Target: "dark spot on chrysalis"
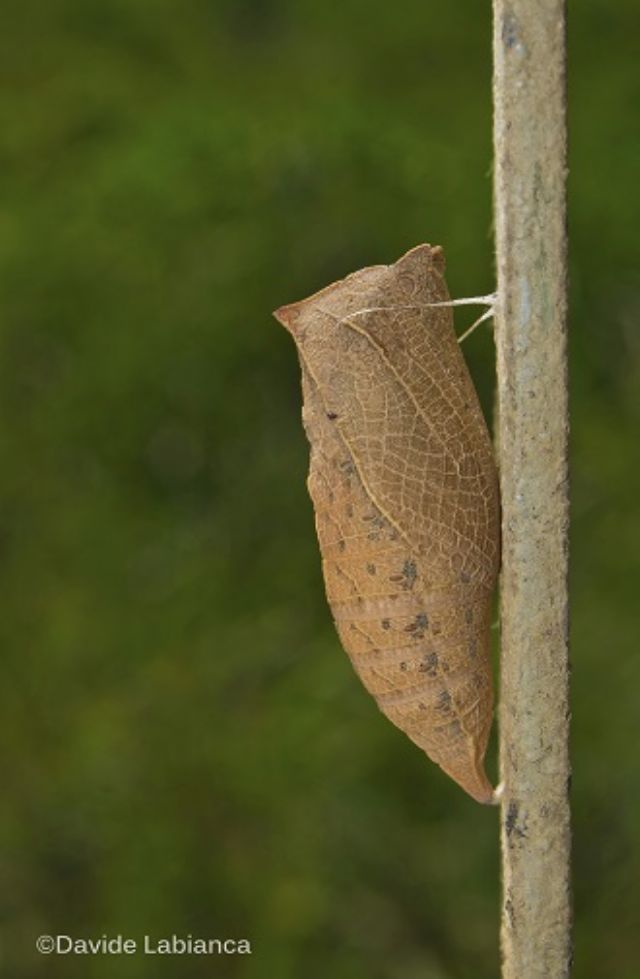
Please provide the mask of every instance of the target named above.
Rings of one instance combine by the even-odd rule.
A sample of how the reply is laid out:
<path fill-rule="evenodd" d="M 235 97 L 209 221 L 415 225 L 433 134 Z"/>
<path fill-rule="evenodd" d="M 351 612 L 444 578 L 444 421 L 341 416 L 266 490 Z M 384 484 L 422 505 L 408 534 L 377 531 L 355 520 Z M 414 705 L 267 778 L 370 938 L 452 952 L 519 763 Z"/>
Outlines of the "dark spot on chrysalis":
<path fill-rule="evenodd" d="M 404 627 L 404 632 L 415 633 L 414 638 L 423 638 L 424 634 L 424 630 L 428 624 L 428 620 L 426 614 L 420 612 L 415 618 L 415 620 Z"/>
<path fill-rule="evenodd" d="M 442 631 L 440 622 L 432 622 L 432 633 L 435 635 L 439 635 Z"/>
<path fill-rule="evenodd" d="M 432 651 L 425 655 L 420 665 L 419 670 L 425 673 L 429 676 L 435 676 L 437 671 L 438 663 L 438 657 L 436 652 Z"/>
<path fill-rule="evenodd" d="M 342 552 L 345 551 L 346 547 L 346 543 L 345 541 L 341 539 L 338 543 L 339 550 Z"/>
<path fill-rule="evenodd" d="M 333 412 L 327 412 L 326 415 L 327 419 L 331 420 L 332 421 L 338 418 L 338 417 L 337 413 Z"/>
<path fill-rule="evenodd" d="M 436 704 L 436 708 L 441 711 L 445 712 L 445 713 L 449 711 L 451 704 L 451 697 L 449 693 L 445 688 L 440 693 Z"/>
<path fill-rule="evenodd" d="M 376 567 L 373 563 L 369 563 L 365 566 L 367 571 L 370 575 L 375 575 L 376 573 Z"/>
<path fill-rule="evenodd" d="M 407 670 L 407 664 L 405 661 L 401 661 L 399 665 L 400 670 L 404 672 Z"/>
<path fill-rule="evenodd" d="M 383 629 L 385 630 L 389 630 L 390 628 L 390 620 L 388 619 L 383 619 L 381 623 Z"/>
<path fill-rule="evenodd" d="M 411 590 L 415 582 L 417 575 L 416 563 L 412 560 L 405 560 L 402 571 L 402 576 L 404 580 L 403 587 L 406 590 Z"/>
<path fill-rule="evenodd" d="M 418 706 L 420 711 L 425 711 L 427 710 L 427 706 L 422 702 L 421 703 L 420 701 Z"/>

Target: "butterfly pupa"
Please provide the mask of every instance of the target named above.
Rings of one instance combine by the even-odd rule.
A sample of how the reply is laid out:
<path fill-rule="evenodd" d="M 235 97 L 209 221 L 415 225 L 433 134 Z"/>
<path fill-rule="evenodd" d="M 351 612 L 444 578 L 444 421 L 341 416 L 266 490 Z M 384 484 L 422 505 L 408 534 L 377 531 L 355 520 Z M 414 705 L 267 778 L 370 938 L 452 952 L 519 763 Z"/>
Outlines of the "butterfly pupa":
<path fill-rule="evenodd" d="M 499 566 L 499 504 L 497 476 L 491 442 L 478 399 L 454 333 L 452 312 L 447 303 L 443 253 L 440 248 L 420 244 L 394 263 L 361 269 L 304 300 L 279 308 L 274 315 L 293 335 L 302 365 L 303 421 L 310 445 L 309 491 L 313 502 L 327 595 L 339 637 L 359 677 L 384 714 L 479 803 L 492 802 L 492 788 L 484 771 L 484 757 L 492 720 L 493 698 L 490 658 L 490 609 Z"/>

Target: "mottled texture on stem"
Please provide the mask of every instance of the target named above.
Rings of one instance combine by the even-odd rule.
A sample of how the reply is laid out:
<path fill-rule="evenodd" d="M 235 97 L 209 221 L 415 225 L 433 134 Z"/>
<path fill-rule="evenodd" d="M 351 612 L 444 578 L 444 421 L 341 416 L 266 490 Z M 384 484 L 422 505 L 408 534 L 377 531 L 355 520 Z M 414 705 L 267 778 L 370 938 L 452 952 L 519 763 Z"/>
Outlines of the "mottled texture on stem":
<path fill-rule="evenodd" d="M 500 735 L 502 798 L 503 907 L 502 940 L 504 979 L 561 979 L 569 975 L 571 914 L 569 872 L 570 839 L 568 730 L 567 577 L 568 490 L 567 483 L 566 283 L 565 181 L 566 175 L 565 74 L 565 12 L 563 0 L 494 0 L 495 211 L 498 278 L 496 325 L 500 440 L 499 461 L 503 515 L 503 566 L 501 584 L 501 625 L 502 633 Z"/>

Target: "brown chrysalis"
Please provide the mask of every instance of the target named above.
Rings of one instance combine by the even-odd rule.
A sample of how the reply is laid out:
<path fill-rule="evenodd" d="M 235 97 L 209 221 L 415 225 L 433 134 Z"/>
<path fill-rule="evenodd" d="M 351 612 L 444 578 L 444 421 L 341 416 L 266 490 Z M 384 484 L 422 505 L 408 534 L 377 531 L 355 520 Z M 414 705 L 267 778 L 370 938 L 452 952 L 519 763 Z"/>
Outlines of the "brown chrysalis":
<path fill-rule="evenodd" d="M 454 333 L 451 308 L 435 304 L 448 302 L 442 249 L 421 244 L 392 265 L 364 268 L 303 301 L 282 307 L 274 313 L 295 339 L 301 361 L 304 400 L 303 421 L 311 448 L 309 487 L 314 506 L 327 594 L 338 633 L 358 675 L 383 712 L 475 799 L 484 803 L 493 801 L 483 762 L 491 724 L 493 699 L 489 651 L 490 606 L 499 566 L 499 507 L 497 477 L 491 443 L 477 396 Z"/>

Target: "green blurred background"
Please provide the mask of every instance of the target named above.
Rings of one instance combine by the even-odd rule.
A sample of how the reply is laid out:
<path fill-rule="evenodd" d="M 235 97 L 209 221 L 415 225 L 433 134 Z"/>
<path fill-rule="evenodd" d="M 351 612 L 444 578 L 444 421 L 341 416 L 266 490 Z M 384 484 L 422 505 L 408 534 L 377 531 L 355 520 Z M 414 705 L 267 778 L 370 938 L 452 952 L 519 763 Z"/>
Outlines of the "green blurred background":
<path fill-rule="evenodd" d="M 2 117 L 0 214 L 2 455 L 0 549 L 2 649 L 1 974 L 12 979 L 211 977 L 244 979 L 493 979 L 499 971 L 497 813 L 473 803 L 374 709 L 339 647 L 325 603 L 306 481 L 307 449 L 300 422 L 299 372 L 292 342 L 269 312 L 366 263 L 388 262 L 421 240 L 445 246 L 453 296 L 492 291 L 490 8 L 478 2 L 266 0 L 27 0 L 3 6 L 0 51 Z M 637 455 L 640 377 L 637 8 L 636 0 L 584 0 L 571 11 L 571 371 L 573 419 L 573 660 L 576 977 L 640 976 L 640 787 L 637 734 L 640 663 L 637 653 L 640 465 Z M 33 940 L 40 933 L 249 937 L 251 957 L 38 957 Z M 492 401 L 493 350 L 490 330 L 482 329 L 464 347 L 486 409 Z"/>

